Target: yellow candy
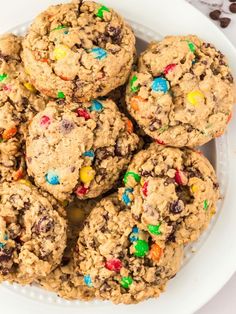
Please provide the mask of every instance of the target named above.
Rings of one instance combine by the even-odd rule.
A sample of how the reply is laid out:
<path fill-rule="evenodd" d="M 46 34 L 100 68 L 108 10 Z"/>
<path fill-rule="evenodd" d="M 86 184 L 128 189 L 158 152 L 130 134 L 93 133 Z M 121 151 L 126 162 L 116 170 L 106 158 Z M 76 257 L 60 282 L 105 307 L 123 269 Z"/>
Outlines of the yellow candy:
<path fill-rule="evenodd" d="M 187 101 L 194 106 L 198 106 L 200 103 L 204 101 L 205 97 L 203 93 L 201 91 L 197 90 L 195 91 L 193 91 L 187 94 Z"/>
<path fill-rule="evenodd" d="M 210 212 L 210 216 L 213 217 L 216 213 L 216 209 L 214 208 L 212 208 Z"/>
<path fill-rule="evenodd" d="M 31 187 L 32 186 L 30 181 L 23 179 L 21 179 L 17 181 L 18 183 L 23 184 L 29 187 Z"/>
<path fill-rule="evenodd" d="M 140 181 L 141 186 L 143 186 L 145 182 L 145 181 L 142 177 Z"/>
<path fill-rule="evenodd" d="M 191 188 L 192 193 L 194 193 L 198 191 L 198 189 L 197 185 L 192 185 Z"/>
<path fill-rule="evenodd" d="M 88 166 L 81 168 L 80 171 L 80 180 L 85 184 L 89 183 L 94 179 L 95 173 L 95 172 L 92 167 Z"/>
<path fill-rule="evenodd" d="M 69 51 L 69 48 L 68 47 L 63 45 L 60 45 L 56 47 L 53 52 L 54 57 L 55 61 L 56 59 L 57 61 L 62 59 L 66 57 Z"/>
<path fill-rule="evenodd" d="M 29 90 L 30 92 L 35 93 L 36 91 L 35 87 L 31 84 L 31 83 L 28 82 L 24 83 L 25 88 Z"/>

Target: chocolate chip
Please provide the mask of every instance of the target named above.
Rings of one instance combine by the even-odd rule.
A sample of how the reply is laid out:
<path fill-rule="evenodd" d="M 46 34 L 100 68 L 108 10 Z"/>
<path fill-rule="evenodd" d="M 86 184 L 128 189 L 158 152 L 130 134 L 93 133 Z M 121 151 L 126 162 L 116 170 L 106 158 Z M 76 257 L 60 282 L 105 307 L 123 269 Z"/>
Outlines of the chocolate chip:
<path fill-rule="evenodd" d="M 37 224 L 34 227 L 35 231 L 37 234 L 44 233 L 45 233 L 51 230 L 54 224 L 54 223 L 53 219 L 46 216 L 42 216 L 44 217 L 41 217 Z"/>
<path fill-rule="evenodd" d="M 0 251 L 0 262 L 7 262 L 11 259 L 14 249 L 12 248 L 5 248 L 1 250 Z"/>
<path fill-rule="evenodd" d="M 170 206 L 169 211 L 173 214 L 178 214 L 182 212 L 183 211 L 183 207 L 182 203 L 178 200 L 170 204 Z"/>
<path fill-rule="evenodd" d="M 219 19 L 221 28 L 227 28 L 231 21 L 231 19 L 226 17 L 222 18 Z"/>
<path fill-rule="evenodd" d="M 226 79 L 231 83 L 235 82 L 234 81 L 233 76 L 229 73 L 228 73 L 225 78 Z"/>
<path fill-rule="evenodd" d="M 229 9 L 232 13 L 236 13 L 236 3 L 232 3 L 229 7 Z"/>
<path fill-rule="evenodd" d="M 120 44 L 122 38 L 121 33 L 121 28 L 119 27 L 114 27 L 110 25 L 109 25 L 107 29 L 107 32 L 111 38 L 114 44 Z"/>
<path fill-rule="evenodd" d="M 71 121 L 64 119 L 63 119 L 61 123 L 60 128 L 63 134 L 68 134 L 72 131 L 74 127 L 74 123 Z"/>
<path fill-rule="evenodd" d="M 221 11 L 219 10 L 215 10 L 211 12 L 210 11 L 209 15 L 212 20 L 218 20 L 221 14 Z"/>

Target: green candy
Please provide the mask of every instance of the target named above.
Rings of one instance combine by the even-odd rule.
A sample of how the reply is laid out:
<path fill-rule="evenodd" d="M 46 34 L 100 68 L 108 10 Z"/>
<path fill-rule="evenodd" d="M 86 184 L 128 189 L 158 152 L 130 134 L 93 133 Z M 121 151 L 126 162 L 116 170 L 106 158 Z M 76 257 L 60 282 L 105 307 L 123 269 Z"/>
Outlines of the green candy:
<path fill-rule="evenodd" d="M 57 95 L 58 98 L 61 99 L 65 99 L 65 94 L 61 91 L 59 91 Z"/>
<path fill-rule="evenodd" d="M 131 284 L 133 283 L 133 279 L 129 276 L 127 277 L 122 277 L 121 281 L 120 283 L 123 288 L 128 289 Z"/>
<path fill-rule="evenodd" d="M 134 86 L 134 84 L 138 79 L 136 75 L 134 75 L 131 79 L 130 81 L 130 85 L 131 91 L 135 93 L 136 92 L 138 91 L 140 87 L 138 86 Z"/>
<path fill-rule="evenodd" d="M 98 10 L 98 13 L 97 11 L 96 16 L 102 19 L 103 19 L 103 15 L 104 11 L 109 12 L 111 11 L 105 6 L 101 6 Z"/>
<path fill-rule="evenodd" d="M 204 210 L 208 210 L 209 205 L 208 200 L 204 200 L 204 205 L 203 203 Z"/>
<path fill-rule="evenodd" d="M 51 30 L 54 31 L 64 29 L 67 27 L 65 25 L 61 25 Z"/>
<path fill-rule="evenodd" d="M 0 74 L 0 82 L 4 81 L 8 76 L 7 74 L 3 73 L 4 74 Z"/>
<path fill-rule="evenodd" d="M 147 242 L 144 240 L 138 240 L 136 243 L 136 245 L 134 247 L 136 251 L 135 251 L 134 255 L 138 257 L 143 257 L 147 254 L 149 250 L 149 246 Z"/>
<path fill-rule="evenodd" d="M 137 183 L 139 183 L 141 179 L 141 176 L 136 173 L 132 172 L 133 171 L 129 171 L 125 173 L 124 178 L 123 180 L 126 185 L 128 181 L 128 177 L 131 176 L 132 176 Z"/>
<path fill-rule="evenodd" d="M 193 45 L 195 44 L 190 41 L 186 41 L 188 42 L 188 46 L 190 50 L 190 51 L 194 53 L 196 49 L 195 45 Z"/>
<path fill-rule="evenodd" d="M 152 234 L 157 235 L 161 235 L 160 229 L 159 231 L 161 225 L 160 224 L 156 225 L 153 225 L 149 224 L 148 227 L 149 232 Z"/>

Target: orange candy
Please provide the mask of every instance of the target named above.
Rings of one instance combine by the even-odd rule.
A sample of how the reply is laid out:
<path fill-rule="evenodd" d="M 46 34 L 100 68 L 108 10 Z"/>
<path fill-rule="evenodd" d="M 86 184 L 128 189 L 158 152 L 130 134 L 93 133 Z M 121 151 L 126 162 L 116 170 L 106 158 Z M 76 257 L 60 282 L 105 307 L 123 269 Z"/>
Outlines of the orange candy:
<path fill-rule="evenodd" d="M 133 131 L 133 124 L 128 118 L 126 121 L 126 130 L 130 133 L 134 132 Z"/>
<path fill-rule="evenodd" d="M 227 121 L 227 125 L 229 123 L 232 118 L 232 112 L 231 112 L 228 117 Z"/>
<path fill-rule="evenodd" d="M 3 140 L 8 140 L 12 138 L 17 132 L 17 128 L 16 127 L 12 127 L 12 128 L 5 130 L 2 135 Z"/>
<path fill-rule="evenodd" d="M 163 252 L 163 250 L 159 245 L 155 243 L 155 245 L 154 243 L 151 247 L 150 254 L 150 256 L 153 261 L 158 262 L 160 259 Z"/>
<path fill-rule="evenodd" d="M 139 96 L 136 96 L 132 97 L 130 104 L 130 105 L 134 111 L 139 111 L 139 108 L 138 103 L 141 102 L 146 102 L 146 100 Z"/>
<path fill-rule="evenodd" d="M 13 175 L 13 180 L 18 181 L 18 180 L 23 178 L 24 174 L 22 168 L 19 168 Z"/>

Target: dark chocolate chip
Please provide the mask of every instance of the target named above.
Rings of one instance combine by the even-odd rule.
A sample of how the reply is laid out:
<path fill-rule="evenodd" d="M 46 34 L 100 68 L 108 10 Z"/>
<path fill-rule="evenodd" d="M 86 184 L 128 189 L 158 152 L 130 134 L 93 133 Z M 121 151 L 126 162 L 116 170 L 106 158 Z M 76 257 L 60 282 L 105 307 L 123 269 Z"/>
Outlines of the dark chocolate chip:
<path fill-rule="evenodd" d="M 34 228 L 36 233 L 38 234 L 43 233 L 45 233 L 51 230 L 54 224 L 54 222 L 52 218 L 46 216 L 42 216 L 44 217 L 41 217 L 37 224 L 36 224 Z"/>
<path fill-rule="evenodd" d="M 215 10 L 211 12 L 210 11 L 209 15 L 212 20 L 218 20 L 221 14 L 221 11 L 219 10 Z"/>
<path fill-rule="evenodd" d="M 61 124 L 60 128 L 63 134 L 69 134 L 72 130 L 74 127 L 74 123 L 71 121 L 64 119 L 63 119 L 61 123 Z"/>
<path fill-rule="evenodd" d="M 226 17 L 221 18 L 219 19 L 221 28 L 227 28 L 229 25 L 231 21 L 231 19 Z"/>
<path fill-rule="evenodd" d="M 236 3 L 232 3 L 229 7 L 229 9 L 232 13 L 236 13 Z"/>
<path fill-rule="evenodd" d="M 183 211 L 183 207 L 182 203 L 178 200 L 170 204 L 170 206 L 169 211 L 173 214 L 178 214 L 182 212 Z"/>
<path fill-rule="evenodd" d="M 0 251 L 0 262 L 9 262 L 7 261 L 11 260 L 12 255 L 14 250 L 13 248 L 5 248 L 1 250 Z"/>

